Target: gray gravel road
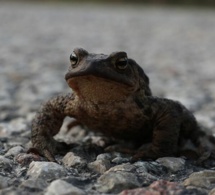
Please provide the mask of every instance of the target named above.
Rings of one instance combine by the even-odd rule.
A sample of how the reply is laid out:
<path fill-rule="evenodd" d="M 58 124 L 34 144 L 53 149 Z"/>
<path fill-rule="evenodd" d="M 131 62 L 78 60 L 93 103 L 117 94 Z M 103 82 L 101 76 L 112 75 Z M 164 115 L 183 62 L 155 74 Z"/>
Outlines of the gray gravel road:
<path fill-rule="evenodd" d="M 94 5 L 62 4 L 36 4 L 6 3 L 0 2 L 0 137 L 10 136 L 10 131 L 17 131 L 23 128 L 23 124 L 30 123 L 41 102 L 58 93 L 70 91 L 64 79 L 64 75 L 69 66 L 69 56 L 75 47 L 83 47 L 90 52 L 107 53 L 120 50 L 126 51 L 128 56 L 136 60 L 150 77 L 152 92 L 156 95 L 179 100 L 194 112 L 199 122 L 215 133 L 215 10 L 150 7 L 138 6 L 108 5 L 98 6 Z"/>
<path fill-rule="evenodd" d="M 214 10 L 163 8 L 136 6 L 109 5 L 105 6 L 68 4 L 62 5 L 23 4 L 19 3 L 7 4 L 0 2 L 0 106 L 13 112 L 0 114 L 0 120 L 19 114 L 26 115 L 28 111 L 33 111 L 38 107 L 38 103 L 56 93 L 67 91 L 67 87 L 64 80 L 64 75 L 69 65 L 69 56 L 74 47 L 82 47 L 92 52 L 109 53 L 113 51 L 122 50 L 126 51 L 129 57 L 134 58 L 145 70 L 150 77 L 152 90 L 155 95 L 159 95 L 179 100 L 195 112 L 198 118 L 207 126 L 214 129 L 215 125 L 215 113 L 214 109 L 215 93 L 215 15 Z"/>

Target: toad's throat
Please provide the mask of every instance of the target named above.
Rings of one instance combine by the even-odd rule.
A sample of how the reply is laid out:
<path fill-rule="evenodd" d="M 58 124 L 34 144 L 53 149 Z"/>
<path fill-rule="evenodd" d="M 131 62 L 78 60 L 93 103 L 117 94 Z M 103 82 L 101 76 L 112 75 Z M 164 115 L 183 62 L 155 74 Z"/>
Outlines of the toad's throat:
<path fill-rule="evenodd" d="M 67 80 L 68 85 L 72 88 L 75 94 L 80 98 L 84 99 L 88 101 L 97 102 L 108 102 L 119 101 L 127 99 L 130 93 L 131 94 L 132 93 L 125 84 L 123 84 L 113 81 L 94 76 L 88 75 L 90 76 L 84 76 L 74 77 Z"/>

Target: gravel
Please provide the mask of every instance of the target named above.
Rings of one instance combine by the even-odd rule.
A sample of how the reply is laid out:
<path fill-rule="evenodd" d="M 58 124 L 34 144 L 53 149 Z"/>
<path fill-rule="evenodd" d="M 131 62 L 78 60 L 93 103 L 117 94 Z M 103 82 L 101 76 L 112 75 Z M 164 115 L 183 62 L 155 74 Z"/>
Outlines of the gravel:
<path fill-rule="evenodd" d="M 8 3 L 0 2 L 0 143 L 0 194 L 11 194 L 18 195 L 31 194 L 35 195 L 39 194 L 131 194 L 146 193 L 155 194 L 159 193 L 166 194 L 215 194 L 215 162 L 201 167 L 186 159 L 165 157 L 154 161 L 139 161 L 135 163 L 129 163 L 130 157 L 120 153 L 104 153 L 100 148 L 105 144 L 106 138 L 90 133 L 81 128 L 75 128 L 69 132 L 65 132 L 66 121 L 58 138 L 67 141 L 71 140 L 80 144 L 64 156 L 57 155 L 58 164 L 45 161 L 42 157 L 35 156 L 26 152 L 30 145 L 30 124 L 41 103 L 53 96 L 60 93 L 66 93 L 70 91 L 64 79 L 65 74 L 69 66 L 69 56 L 75 47 L 83 47 L 90 52 L 107 53 L 120 50 L 126 51 L 128 56 L 136 60 L 144 69 L 150 78 L 151 86 L 154 95 L 178 100 L 193 111 L 199 122 L 206 130 L 215 134 L 215 65 L 215 10 L 189 8 L 136 6 L 117 4 L 100 5 L 90 4 L 53 4 Z M 94 148 L 87 147 L 89 143 L 95 144 Z"/>

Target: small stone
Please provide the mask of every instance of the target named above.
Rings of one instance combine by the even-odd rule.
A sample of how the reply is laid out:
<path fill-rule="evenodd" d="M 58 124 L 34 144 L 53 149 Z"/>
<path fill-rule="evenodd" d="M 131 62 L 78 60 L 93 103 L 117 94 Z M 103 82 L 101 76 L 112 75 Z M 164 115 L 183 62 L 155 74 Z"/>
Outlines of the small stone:
<path fill-rule="evenodd" d="M 99 178 L 96 185 L 96 189 L 100 192 L 107 193 L 118 193 L 125 189 L 130 189 L 140 187 L 141 185 L 138 180 L 137 176 L 134 173 L 128 172 L 119 171 L 115 172 L 110 172 L 108 171 Z"/>
<path fill-rule="evenodd" d="M 154 195 L 161 195 L 159 194 L 167 195 L 171 194 L 178 195 L 184 190 L 183 187 L 178 184 L 174 182 L 164 181 L 165 180 L 160 180 L 152 183 L 149 187 L 145 188 L 139 188 L 131 190 L 126 190 L 122 191 L 119 195 L 137 195 L 141 194 Z"/>
<path fill-rule="evenodd" d="M 153 193 L 149 193 L 149 189 L 148 191 L 147 188 L 138 188 L 129 190 L 124 190 L 118 195 L 139 195 L 143 194 L 152 195 L 159 195 L 159 193 L 156 194 L 152 192 Z"/>
<path fill-rule="evenodd" d="M 112 159 L 112 155 L 109 153 L 101 153 L 103 154 L 99 154 L 96 159 L 97 160 L 111 160 Z"/>
<path fill-rule="evenodd" d="M 123 164 L 115 166 L 108 170 L 108 172 L 113 172 L 122 171 L 131 172 L 135 172 L 136 171 L 136 167 L 133 165 L 129 163 L 124 163 L 126 164 Z"/>
<path fill-rule="evenodd" d="M 155 162 L 138 161 L 134 163 L 134 164 L 136 168 L 136 172 L 141 180 L 141 185 L 144 186 L 149 186 L 152 182 L 157 181 L 160 177 L 160 175 L 163 175 L 167 172 L 163 170 L 163 165 L 162 167 L 159 163 Z"/>
<path fill-rule="evenodd" d="M 158 158 L 156 161 L 164 166 L 172 172 L 174 172 L 174 173 L 183 169 L 184 169 L 185 164 L 185 160 L 182 158 L 168 157 L 164 157 L 162 158 Z"/>
<path fill-rule="evenodd" d="M 2 189 L 1 191 L 0 189 L 0 194 L 3 195 L 19 195 L 20 194 L 17 189 L 18 188 L 13 187 L 15 186 L 10 186 L 10 187 Z"/>
<path fill-rule="evenodd" d="M 8 187 L 8 182 L 9 178 L 5 177 L 4 177 L 0 175 L 0 189 L 2 189 Z"/>
<path fill-rule="evenodd" d="M 24 148 L 21 146 L 17 146 L 13 147 L 7 151 L 7 153 L 3 156 L 8 157 L 12 156 L 13 157 L 19 154 L 20 153 L 24 152 Z"/>
<path fill-rule="evenodd" d="M 31 177 L 29 178 L 33 178 L 37 179 L 39 178 L 47 180 L 50 179 L 55 179 L 66 175 L 66 170 L 60 165 L 56 163 L 52 162 L 38 162 L 34 161 L 30 163 L 29 168 L 27 172 L 27 176 Z"/>
<path fill-rule="evenodd" d="M 209 195 L 215 195 L 215 188 L 213 188 L 209 193 Z"/>
<path fill-rule="evenodd" d="M 24 180 L 20 186 L 20 187 L 29 188 L 27 189 L 39 190 L 37 191 L 41 190 L 44 190 L 48 185 L 49 184 L 45 181 L 43 180 L 45 179 L 27 179 L 29 180 Z"/>
<path fill-rule="evenodd" d="M 0 156 L 0 170 L 2 170 L 6 172 L 11 172 L 12 168 L 12 161 L 9 159 L 3 156 Z"/>
<path fill-rule="evenodd" d="M 20 178 L 20 177 L 25 176 L 26 176 L 27 170 L 28 172 L 28 167 L 26 166 L 27 167 L 23 166 L 23 167 L 18 166 L 15 170 L 16 176 Z"/>
<path fill-rule="evenodd" d="M 117 157 L 115 158 L 110 162 L 112 162 L 118 164 L 120 164 L 129 162 L 129 158 Z"/>
<path fill-rule="evenodd" d="M 196 172 L 191 174 L 188 179 L 185 180 L 183 184 L 186 186 L 193 186 L 201 188 L 210 189 L 211 189 L 215 187 L 215 171 L 209 170 L 203 170 L 205 171 Z"/>
<path fill-rule="evenodd" d="M 110 161 L 106 160 L 96 160 L 96 161 L 89 163 L 88 166 L 90 169 L 98 173 L 102 173 L 101 174 L 107 171 L 111 166 Z"/>
<path fill-rule="evenodd" d="M 86 161 L 79 156 L 75 155 L 73 152 L 69 152 L 63 157 L 62 161 L 64 165 L 69 167 L 78 166 L 82 166 L 86 165 Z"/>
<path fill-rule="evenodd" d="M 135 162 L 133 165 L 137 168 L 136 171 L 142 172 L 144 172 L 142 173 L 147 172 L 151 174 L 159 176 L 159 175 L 166 174 L 166 168 L 159 163 L 155 161 L 138 161 L 140 162 Z"/>
<path fill-rule="evenodd" d="M 146 162 L 142 161 L 136 161 L 138 162 L 134 162 L 136 163 L 134 164 L 136 168 L 137 173 L 147 173 L 147 169 Z"/>
<path fill-rule="evenodd" d="M 71 184 L 69 184 L 69 183 L 59 179 L 54 181 L 48 186 L 47 191 L 45 194 L 46 195 L 85 195 L 86 193 L 82 190 L 76 187 Z"/>

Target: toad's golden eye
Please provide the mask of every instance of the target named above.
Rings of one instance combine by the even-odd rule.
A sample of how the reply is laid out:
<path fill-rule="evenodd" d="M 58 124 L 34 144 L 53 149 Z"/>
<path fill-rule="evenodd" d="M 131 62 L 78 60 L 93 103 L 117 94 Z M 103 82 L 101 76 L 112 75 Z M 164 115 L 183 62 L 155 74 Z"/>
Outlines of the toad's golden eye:
<path fill-rule="evenodd" d="M 74 69 L 75 68 L 78 62 L 78 58 L 74 52 L 70 55 L 70 59 L 71 65 Z"/>
<path fill-rule="evenodd" d="M 128 64 L 128 59 L 125 57 L 118 59 L 115 64 L 116 65 L 116 69 L 117 68 L 120 70 L 125 70 L 127 68 Z"/>

